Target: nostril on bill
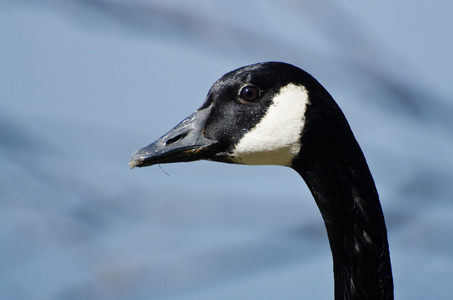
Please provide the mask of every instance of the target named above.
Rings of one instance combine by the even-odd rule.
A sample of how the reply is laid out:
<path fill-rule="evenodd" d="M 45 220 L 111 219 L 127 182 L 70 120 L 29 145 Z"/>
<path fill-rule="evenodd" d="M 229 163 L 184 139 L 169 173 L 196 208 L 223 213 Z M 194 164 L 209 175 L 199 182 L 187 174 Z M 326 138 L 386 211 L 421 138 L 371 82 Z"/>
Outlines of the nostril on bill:
<path fill-rule="evenodd" d="M 182 139 L 188 134 L 186 133 L 182 134 L 180 134 L 172 138 L 168 139 L 165 143 L 166 146 L 170 145 L 177 142 Z"/>

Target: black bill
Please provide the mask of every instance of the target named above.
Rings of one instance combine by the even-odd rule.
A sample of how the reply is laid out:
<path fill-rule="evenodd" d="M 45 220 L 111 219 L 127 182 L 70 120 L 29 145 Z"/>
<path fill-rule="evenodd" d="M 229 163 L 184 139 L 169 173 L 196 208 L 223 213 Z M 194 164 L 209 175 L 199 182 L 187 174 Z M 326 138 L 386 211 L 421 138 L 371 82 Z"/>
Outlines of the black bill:
<path fill-rule="evenodd" d="M 166 134 L 151 144 L 133 153 L 130 159 L 129 164 L 130 168 L 139 167 L 144 167 L 156 164 L 179 162 L 186 162 L 204 159 L 208 159 L 216 147 L 216 141 L 211 140 L 203 136 L 203 128 L 212 107 L 208 107 L 197 111 L 181 122 L 172 129 Z"/>

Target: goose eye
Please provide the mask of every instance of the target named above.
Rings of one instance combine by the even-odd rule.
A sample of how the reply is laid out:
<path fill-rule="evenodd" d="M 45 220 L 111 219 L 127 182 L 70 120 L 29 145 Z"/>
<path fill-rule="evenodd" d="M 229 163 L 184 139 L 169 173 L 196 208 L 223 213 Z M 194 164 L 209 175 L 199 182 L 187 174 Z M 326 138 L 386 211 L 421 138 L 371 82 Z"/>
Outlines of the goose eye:
<path fill-rule="evenodd" d="M 260 90 L 257 87 L 253 86 L 245 86 L 240 90 L 239 94 L 239 98 L 244 101 L 247 102 L 256 102 L 259 98 L 260 94 Z"/>

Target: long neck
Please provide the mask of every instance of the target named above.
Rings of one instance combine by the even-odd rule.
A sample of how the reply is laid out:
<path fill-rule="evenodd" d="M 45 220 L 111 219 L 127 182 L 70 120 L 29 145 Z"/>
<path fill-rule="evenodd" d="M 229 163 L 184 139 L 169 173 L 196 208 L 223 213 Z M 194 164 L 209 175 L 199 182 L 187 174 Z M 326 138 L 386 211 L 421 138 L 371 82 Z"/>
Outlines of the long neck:
<path fill-rule="evenodd" d="M 335 288 L 335 299 L 393 299 L 393 285 L 386 229 L 382 210 L 374 182 L 364 157 L 354 138 L 351 146 L 346 151 L 338 150 L 333 152 L 314 151 L 308 159 L 296 162 L 293 167 L 304 179 L 315 199 L 324 220 L 333 257 Z"/>

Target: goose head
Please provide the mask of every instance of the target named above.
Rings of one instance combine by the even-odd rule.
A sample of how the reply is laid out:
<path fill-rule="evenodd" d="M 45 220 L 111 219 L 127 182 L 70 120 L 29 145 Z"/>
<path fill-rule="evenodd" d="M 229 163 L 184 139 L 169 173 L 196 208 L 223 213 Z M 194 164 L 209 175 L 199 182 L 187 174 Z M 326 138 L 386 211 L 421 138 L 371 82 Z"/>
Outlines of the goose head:
<path fill-rule="evenodd" d="M 305 135 L 313 135 L 309 129 L 306 133 L 304 129 L 307 122 L 311 128 L 316 128 L 313 123 L 323 122 L 319 116 L 308 121 L 306 113 L 314 110 L 323 111 L 328 115 L 337 108 L 323 98 L 331 98 L 327 92 L 314 78 L 304 71 L 292 65 L 279 62 L 267 62 L 246 66 L 227 73 L 214 83 L 209 92 L 203 105 L 191 115 L 182 121 L 167 133 L 151 144 L 133 153 L 129 164 L 131 168 L 148 166 L 156 164 L 205 160 L 239 164 L 258 165 L 273 165 L 292 166 L 295 158 L 299 157 L 307 139 Z"/>

